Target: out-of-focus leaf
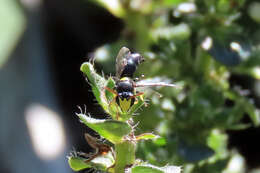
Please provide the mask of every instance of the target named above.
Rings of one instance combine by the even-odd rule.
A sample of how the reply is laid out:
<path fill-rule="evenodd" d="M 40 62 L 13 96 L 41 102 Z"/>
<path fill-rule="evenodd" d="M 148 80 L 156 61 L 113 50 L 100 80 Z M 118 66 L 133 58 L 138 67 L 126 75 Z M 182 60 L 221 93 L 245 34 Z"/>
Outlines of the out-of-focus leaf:
<path fill-rule="evenodd" d="M 214 151 L 210 148 L 205 145 L 193 144 L 187 144 L 185 141 L 181 140 L 180 141 L 178 145 L 178 154 L 185 160 L 189 162 L 195 162 L 206 159 L 213 155 L 214 153 Z"/>
<path fill-rule="evenodd" d="M 158 167 L 148 164 L 142 164 L 144 165 L 134 166 L 135 167 L 131 168 L 131 172 L 134 173 L 180 173 L 181 171 L 181 167 L 177 166 L 172 166 Z"/>
<path fill-rule="evenodd" d="M 0 68 L 6 61 L 8 57 L 11 53 L 25 29 L 25 18 L 21 8 L 19 6 L 17 1 L 15 0 L 1 0 L 0 3 L 0 39 Z"/>
<path fill-rule="evenodd" d="M 122 5 L 122 2 L 119 0 L 95 0 L 97 1 L 92 1 L 104 7 L 105 8 L 114 15 L 118 17 L 123 17 L 125 15 L 125 11 Z"/>
<path fill-rule="evenodd" d="M 163 0 L 163 5 L 167 6 L 172 7 L 179 4 L 180 3 L 184 1 L 182 0 Z"/>
<path fill-rule="evenodd" d="M 169 40 L 174 39 L 186 40 L 187 39 L 190 37 L 191 33 L 190 27 L 186 24 L 183 23 L 176 26 L 170 26 L 156 29 L 152 34 L 152 38 L 153 36 L 154 40 L 163 39 Z"/>
<path fill-rule="evenodd" d="M 229 130 L 243 130 L 248 128 L 251 127 L 251 124 L 247 123 L 249 124 L 244 124 L 240 123 L 242 124 L 236 124 L 232 125 L 229 127 L 226 128 Z"/>
<path fill-rule="evenodd" d="M 244 173 L 246 168 L 245 167 L 245 160 L 240 154 L 237 153 L 233 154 L 233 155 L 229 161 L 229 162 L 226 168 L 223 172 L 228 173 Z M 234 166 L 235 165 L 237 166 Z"/>
<path fill-rule="evenodd" d="M 152 133 L 146 133 L 136 136 L 136 140 L 143 140 L 154 139 L 159 138 L 159 136 Z"/>
<path fill-rule="evenodd" d="M 249 100 L 244 99 L 244 108 L 249 115 L 249 116 L 253 122 L 255 126 L 259 126 L 260 124 L 260 110 L 256 108 L 255 107 Z"/>
<path fill-rule="evenodd" d="M 234 51 L 231 50 L 229 46 L 220 45 L 222 44 L 215 42 L 212 47 L 208 50 L 210 54 L 211 54 L 214 59 L 223 64 L 229 66 L 235 66 L 241 63 L 241 59 L 238 53 Z"/>
<path fill-rule="evenodd" d="M 215 129 L 213 130 L 212 130 L 207 140 L 207 142 L 208 146 L 209 146 L 215 151 L 217 155 L 222 155 L 223 157 L 223 154 L 227 154 L 226 150 L 227 144 L 227 139 L 228 139 L 227 135 L 220 131 L 220 130 Z"/>
<path fill-rule="evenodd" d="M 162 146 L 166 145 L 166 139 L 162 137 L 160 137 L 156 139 L 155 138 L 154 143 L 158 146 Z"/>
<path fill-rule="evenodd" d="M 159 169 L 147 166 L 137 166 L 133 168 L 132 167 L 131 172 L 134 173 L 163 173 L 163 171 Z"/>
<path fill-rule="evenodd" d="M 248 12 L 249 16 L 254 20 L 259 23 L 260 23 L 260 3 L 256 1 L 254 2 L 253 2 L 249 5 Z"/>
<path fill-rule="evenodd" d="M 119 121 L 113 120 L 100 120 L 89 117 L 83 114 L 77 114 L 82 122 L 87 126 L 94 130 L 102 136 L 111 142 L 115 144 L 121 142 L 123 137 L 131 132 L 131 128 L 127 123 Z"/>

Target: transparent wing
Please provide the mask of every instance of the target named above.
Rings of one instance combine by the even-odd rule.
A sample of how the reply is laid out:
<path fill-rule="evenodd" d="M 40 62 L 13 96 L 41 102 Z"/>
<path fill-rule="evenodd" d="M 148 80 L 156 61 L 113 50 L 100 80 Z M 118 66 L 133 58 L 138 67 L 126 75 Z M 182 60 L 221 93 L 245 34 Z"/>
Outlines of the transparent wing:
<path fill-rule="evenodd" d="M 174 84 L 170 84 L 162 82 L 157 82 L 159 83 L 136 83 L 135 87 L 154 87 L 158 86 L 171 87 L 178 87 L 176 88 L 180 87 Z"/>
<path fill-rule="evenodd" d="M 171 84 L 170 81 L 171 80 L 164 79 L 159 77 L 157 78 L 147 79 L 139 81 L 135 83 L 135 87 L 157 87 L 157 86 L 161 87 L 159 86 L 164 87 L 174 87 L 178 88 L 180 87 L 175 84 Z"/>
<path fill-rule="evenodd" d="M 119 52 L 116 58 L 116 77 L 120 78 L 121 75 L 127 62 L 127 57 L 129 57 L 131 53 L 129 49 L 125 47 L 122 47 Z"/>

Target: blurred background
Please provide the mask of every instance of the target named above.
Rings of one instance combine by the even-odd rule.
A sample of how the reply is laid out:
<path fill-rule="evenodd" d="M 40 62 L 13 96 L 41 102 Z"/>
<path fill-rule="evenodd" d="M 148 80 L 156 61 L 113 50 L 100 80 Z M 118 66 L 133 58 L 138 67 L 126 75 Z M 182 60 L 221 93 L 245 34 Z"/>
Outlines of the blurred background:
<path fill-rule="evenodd" d="M 86 110 L 92 117 L 103 118 L 107 117 L 101 108 L 97 105 L 89 86 L 79 69 L 81 64 L 91 58 L 95 58 L 95 66 L 98 72 L 103 73 L 107 76 L 115 74 L 115 57 L 122 46 L 129 47 L 132 51 L 141 53 L 147 59 L 140 67 L 136 76 L 144 74 L 146 78 L 154 78 L 174 82 L 183 86 L 183 90 L 160 88 L 156 89 L 163 97 L 159 98 L 153 90 L 146 91 L 146 97 L 149 101 L 149 106 L 139 111 L 140 115 L 136 116 L 135 121 L 139 121 L 138 133 L 152 131 L 164 137 L 164 141 L 144 141 L 138 147 L 137 157 L 159 166 L 167 164 L 182 165 L 184 172 L 231 173 L 260 173 L 260 142 L 259 138 L 260 132 L 260 80 L 260 2 L 255 0 L 109 0 L 0 0 L 0 7 L 0 157 L 0 173 L 41 173 L 72 172 L 68 165 L 66 156 L 73 150 L 88 152 L 93 151 L 83 138 L 85 132 L 94 133 L 80 122 L 74 112 L 79 112 L 78 106 Z"/>

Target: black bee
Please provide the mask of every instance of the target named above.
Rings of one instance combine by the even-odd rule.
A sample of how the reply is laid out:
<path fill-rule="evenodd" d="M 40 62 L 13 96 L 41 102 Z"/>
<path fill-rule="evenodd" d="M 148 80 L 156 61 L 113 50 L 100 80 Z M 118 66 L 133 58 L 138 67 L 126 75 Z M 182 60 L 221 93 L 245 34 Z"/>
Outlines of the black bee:
<path fill-rule="evenodd" d="M 116 83 L 114 89 L 112 89 L 105 87 L 105 89 L 115 94 L 115 98 L 113 99 L 121 109 L 122 113 L 127 113 L 131 107 L 135 104 L 136 98 L 137 97 L 142 95 L 145 93 L 139 92 L 137 93 L 135 88 L 138 87 L 146 87 L 161 86 L 165 86 L 176 87 L 176 85 L 172 84 L 167 84 L 162 82 L 152 83 L 143 82 L 143 81 L 136 82 L 131 79 L 133 77 L 134 73 L 136 70 L 138 65 L 144 61 L 144 59 L 141 55 L 137 53 L 131 54 L 130 50 L 128 48 L 124 47 L 122 48 L 121 48 L 117 56 L 116 63 Z"/>
<path fill-rule="evenodd" d="M 142 63 L 144 60 L 144 58 L 138 53 L 131 53 L 129 49 L 125 47 L 122 47 L 119 52 L 116 59 L 116 76 L 120 79 L 124 77 L 134 78 L 133 77 L 134 73 L 137 69 L 138 65 Z"/>

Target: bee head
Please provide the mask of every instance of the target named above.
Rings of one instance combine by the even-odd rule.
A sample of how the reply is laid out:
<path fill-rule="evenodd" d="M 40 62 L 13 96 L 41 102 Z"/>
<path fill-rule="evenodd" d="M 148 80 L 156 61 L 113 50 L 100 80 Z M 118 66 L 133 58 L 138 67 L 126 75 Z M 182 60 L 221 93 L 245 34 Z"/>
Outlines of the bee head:
<path fill-rule="evenodd" d="M 121 92 L 123 93 L 118 93 L 119 98 L 122 100 L 127 99 L 125 100 L 129 100 L 131 97 L 132 95 L 133 97 L 133 93 L 131 92 Z"/>
<path fill-rule="evenodd" d="M 132 58 L 131 59 L 133 60 L 136 65 L 138 65 L 142 63 L 143 61 L 144 63 L 144 59 L 143 56 L 142 56 L 138 53 L 133 53 L 131 54 Z"/>
<path fill-rule="evenodd" d="M 124 98 L 128 100 L 128 99 L 135 94 L 133 94 L 134 92 L 134 88 L 133 83 L 129 80 L 125 79 L 127 80 L 122 80 L 122 79 L 118 81 L 116 85 L 116 90 L 118 94 L 118 95 L 121 99 L 125 99 Z"/>

